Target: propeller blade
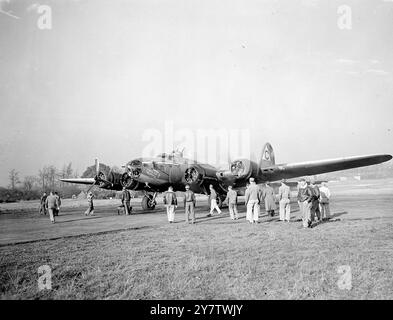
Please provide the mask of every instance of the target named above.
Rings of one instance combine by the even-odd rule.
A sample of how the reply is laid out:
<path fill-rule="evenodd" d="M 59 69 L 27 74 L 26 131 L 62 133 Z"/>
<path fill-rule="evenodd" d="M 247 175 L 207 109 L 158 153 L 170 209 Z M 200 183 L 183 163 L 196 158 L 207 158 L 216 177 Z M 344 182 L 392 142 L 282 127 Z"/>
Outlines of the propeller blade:
<path fill-rule="evenodd" d="M 88 189 L 86 193 L 88 194 L 95 185 L 95 181 Z"/>
<path fill-rule="evenodd" d="M 95 158 L 95 162 L 96 172 L 97 177 L 99 173 L 99 162 L 98 158 Z"/>

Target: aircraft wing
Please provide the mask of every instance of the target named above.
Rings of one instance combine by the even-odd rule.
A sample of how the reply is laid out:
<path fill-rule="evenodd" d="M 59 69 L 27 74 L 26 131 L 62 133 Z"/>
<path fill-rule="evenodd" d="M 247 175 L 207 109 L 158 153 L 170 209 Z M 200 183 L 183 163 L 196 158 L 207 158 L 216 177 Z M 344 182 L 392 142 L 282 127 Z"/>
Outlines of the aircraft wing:
<path fill-rule="evenodd" d="M 94 178 L 70 178 L 68 179 L 60 179 L 60 181 L 71 183 L 80 184 L 91 185 L 96 182 Z"/>
<path fill-rule="evenodd" d="M 380 155 L 370 155 L 350 157 L 340 158 L 325 160 L 311 161 L 295 163 L 281 164 L 261 168 L 261 179 L 265 181 L 276 181 L 282 179 L 288 179 L 297 177 L 313 175 L 336 171 L 345 170 L 360 167 L 378 164 L 392 159 L 391 155 L 384 154 Z"/>

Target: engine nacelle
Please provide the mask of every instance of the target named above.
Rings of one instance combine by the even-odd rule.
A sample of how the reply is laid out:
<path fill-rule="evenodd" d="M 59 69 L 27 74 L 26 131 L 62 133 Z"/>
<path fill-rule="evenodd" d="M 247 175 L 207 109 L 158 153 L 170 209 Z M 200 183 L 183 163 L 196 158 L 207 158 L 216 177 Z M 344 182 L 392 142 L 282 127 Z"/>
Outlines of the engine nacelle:
<path fill-rule="evenodd" d="M 196 184 L 200 185 L 215 182 L 217 181 L 216 172 L 216 170 L 198 165 L 194 165 L 186 169 L 184 176 L 186 183 L 191 184 Z"/>
<path fill-rule="evenodd" d="M 139 181 L 136 180 L 131 177 L 129 173 L 126 172 L 121 175 L 120 183 L 122 187 L 124 187 L 127 189 L 135 190 L 138 186 L 139 185 Z"/>
<path fill-rule="evenodd" d="M 122 186 L 121 185 L 121 175 L 120 173 L 112 172 L 109 173 L 107 177 L 104 172 L 99 172 L 96 178 L 96 179 L 98 186 L 104 189 L 108 189 L 121 190 Z"/>
<path fill-rule="evenodd" d="M 235 178 L 236 176 L 236 179 L 247 179 L 252 176 L 257 176 L 259 170 L 258 165 L 254 162 L 248 159 L 240 159 L 232 162 L 230 166 L 230 171 Z"/>

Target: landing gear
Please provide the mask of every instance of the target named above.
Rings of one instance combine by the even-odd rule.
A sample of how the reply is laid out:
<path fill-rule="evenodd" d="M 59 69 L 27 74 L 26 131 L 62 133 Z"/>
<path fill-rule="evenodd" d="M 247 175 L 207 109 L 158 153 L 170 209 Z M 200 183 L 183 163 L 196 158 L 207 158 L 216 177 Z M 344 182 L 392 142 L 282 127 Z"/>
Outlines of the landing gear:
<path fill-rule="evenodd" d="M 142 199 L 142 209 L 145 210 L 151 210 L 155 209 L 156 203 L 155 199 L 157 194 L 156 192 L 152 195 L 153 194 L 148 194 L 146 193 Z"/>

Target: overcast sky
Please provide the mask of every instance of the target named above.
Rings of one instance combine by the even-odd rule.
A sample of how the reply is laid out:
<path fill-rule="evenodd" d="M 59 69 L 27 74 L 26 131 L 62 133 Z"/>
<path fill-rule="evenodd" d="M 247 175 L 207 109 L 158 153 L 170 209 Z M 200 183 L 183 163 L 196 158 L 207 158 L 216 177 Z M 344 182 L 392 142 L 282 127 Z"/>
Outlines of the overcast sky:
<path fill-rule="evenodd" d="M 141 140 L 147 129 L 164 130 L 164 124 L 172 120 L 175 130 L 187 129 L 195 132 L 199 129 L 249 129 L 251 151 L 258 154 L 265 141 L 271 142 L 275 150 L 277 162 L 291 162 L 376 153 L 393 153 L 393 1 L 314 1 L 154 0 L 71 0 L 41 1 L 52 8 L 52 30 L 41 30 L 37 27 L 38 3 L 25 0 L 0 0 L 0 155 L 0 185 L 8 185 L 8 172 L 15 167 L 21 176 L 35 174 L 44 165 L 52 164 L 58 167 L 71 161 L 81 174 L 97 155 L 106 164 L 120 166 L 143 152 L 146 141 Z M 339 29 L 338 6 L 348 4 L 352 11 L 352 29 Z"/>

